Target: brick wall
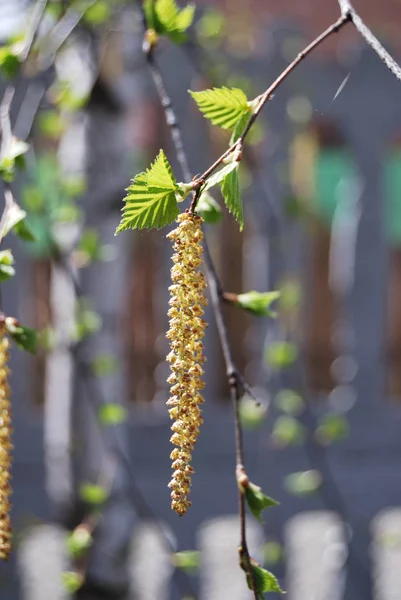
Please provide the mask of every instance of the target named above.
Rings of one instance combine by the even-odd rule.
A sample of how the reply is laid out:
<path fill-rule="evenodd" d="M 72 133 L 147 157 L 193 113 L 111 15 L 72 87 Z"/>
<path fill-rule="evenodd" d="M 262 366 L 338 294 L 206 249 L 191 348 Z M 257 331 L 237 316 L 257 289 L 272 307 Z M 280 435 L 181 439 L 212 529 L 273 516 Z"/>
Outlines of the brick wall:
<path fill-rule="evenodd" d="M 309 37 L 313 37 L 334 21 L 339 16 L 340 12 L 337 0 L 197 0 L 201 4 L 208 6 L 219 6 L 229 13 L 241 13 L 252 19 L 255 25 L 262 23 L 268 24 L 271 20 L 284 19 L 299 23 Z M 401 38 L 398 33 L 401 23 L 401 0 L 354 0 L 353 5 L 370 28 L 383 40 L 387 40 L 389 45 L 398 51 L 401 51 Z M 328 40 L 322 48 L 321 53 L 330 53 L 357 38 L 357 34 L 351 26 L 344 29 L 339 35 Z M 261 22 L 261 12 L 263 17 Z"/>

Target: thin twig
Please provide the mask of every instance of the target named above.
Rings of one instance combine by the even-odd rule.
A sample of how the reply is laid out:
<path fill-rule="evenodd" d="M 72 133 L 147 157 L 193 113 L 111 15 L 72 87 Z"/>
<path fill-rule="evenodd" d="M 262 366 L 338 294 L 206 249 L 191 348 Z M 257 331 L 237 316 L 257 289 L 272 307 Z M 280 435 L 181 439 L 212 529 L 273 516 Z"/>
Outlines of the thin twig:
<path fill-rule="evenodd" d="M 352 23 L 368 44 L 392 73 L 401 81 L 401 68 L 398 64 L 369 29 L 355 10 L 349 0 L 338 0 L 343 17 L 347 17 Z"/>
<path fill-rule="evenodd" d="M 146 53 L 146 56 L 149 68 L 161 103 L 164 110 L 166 121 L 169 128 L 174 145 L 177 158 L 179 164 L 185 181 L 189 182 L 192 178 L 192 177 L 184 147 L 180 128 L 169 96 L 165 87 L 164 81 L 160 71 L 154 59 L 153 47 L 149 45 L 149 49 Z"/>
<path fill-rule="evenodd" d="M 304 59 L 308 55 L 312 52 L 324 41 L 330 36 L 338 31 L 350 21 L 350 16 L 348 13 L 343 15 L 316 38 L 301 52 L 297 56 L 271 85 L 259 98 L 257 105 L 246 126 L 244 131 L 237 141 L 228 148 L 203 174 L 194 181 L 194 188 L 200 188 L 204 183 L 231 153 L 242 148 L 244 141 L 248 135 L 250 130 L 258 117 L 267 101 L 271 99 L 274 93 L 290 74 Z"/>
<path fill-rule="evenodd" d="M 239 415 L 239 402 L 241 385 L 248 393 L 253 396 L 250 386 L 245 381 L 243 376 L 239 374 L 234 362 L 222 311 L 222 301 L 223 291 L 212 260 L 206 239 L 204 244 L 205 258 L 205 268 L 210 292 L 211 300 L 225 363 L 228 383 L 234 400 L 233 407 L 235 412 L 236 434 L 236 473 L 239 467 L 243 468 L 243 457 L 242 430 Z M 160 100 L 165 112 L 166 122 L 170 129 L 172 140 L 174 144 L 178 161 L 185 179 L 190 182 L 192 177 L 182 138 L 181 130 L 170 98 L 165 87 L 163 76 L 154 59 L 154 47 L 146 42 L 146 37 L 143 48 Z M 245 571 L 248 576 L 251 585 L 255 600 L 259 600 L 252 572 L 246 537 L 246 516 L 244 495 L 240 492 L 239 499 L 240 541 L 240 564 L 245 566 Z M 147 28 L 146 16 L 141 5 L 142 21 L 145 27 L 145 37 Z M 194 200 L 199 196 L 200 185 L 194 195 Z"/>
<path fill-rule="evenodd" d="M 169 128 L 176 153 L 177 159 L 181 169 L 183 177 L 189 182 L 192 178 L 192 174 L 182 138 L 182 133 L 171 99 L 168 94 L 162 73 L 155 60 L 154 55 L 154 47 L 145 41 L 143 48 L 160 101 L 165 113 L 166 122 Z M 221 303 L 224 294 L 222 286 L 212 260 L 206 239 L 205 238 L 204 243 L 205 254 L 207 257 L 205 261 L 205 268 L 209 286 L 215 288 L 217 292 L 218 303 L 213 306 L 216 322 L 223 324 L 218 329 L 225 359 L 228 379 L 233 374 L 238 382 L 246 392 L 250 396 L 257 400 L 245 378 L 238 371 L 234 363 L 221 310 Z M 142 10 L 142 22 L 146 25 L 146 16 Z M 200 187 L 195 193 L 194 198 L 200 193 Z"/>
<path fill-rule="evenodd" d="M 258 594 L 251 565 L 251 559 L 248 548 L 246 532 L 246 514 L 244 488 L 239 485 L 238 499 L 240 526 L 240 535 L 239 556 L 240 564 L 248 577 L 255 600 L 258 600 Z M 238 485 L 242 477 L 247 479 L 244 463 L 243 436 L 239 411 L 239 403 L 240 397 L 238 393 L 238 387 L 233 380 L 230 386 L 231 399 L 233 406 L 235 418 L 235 432 L 236 454 L 236 476 Z"/>

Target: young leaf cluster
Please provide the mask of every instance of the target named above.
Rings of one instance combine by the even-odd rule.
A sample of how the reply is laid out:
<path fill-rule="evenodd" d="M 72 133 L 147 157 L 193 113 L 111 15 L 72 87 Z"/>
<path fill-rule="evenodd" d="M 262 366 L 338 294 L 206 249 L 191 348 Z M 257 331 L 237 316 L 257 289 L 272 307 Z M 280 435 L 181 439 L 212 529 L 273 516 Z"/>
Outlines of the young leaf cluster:
<path fill-rule="evenodd" d="M 187 38 L 186 30 L 190 27 L 193 21 L 195 12 L 195 4 L 189 4 L 181 10 L 174 0 L 144 0 L 143 6 L 147 22 L 148 29 L 152 30 L 159 35 L 165 35 L 175 43 L 183 43 Z"/>

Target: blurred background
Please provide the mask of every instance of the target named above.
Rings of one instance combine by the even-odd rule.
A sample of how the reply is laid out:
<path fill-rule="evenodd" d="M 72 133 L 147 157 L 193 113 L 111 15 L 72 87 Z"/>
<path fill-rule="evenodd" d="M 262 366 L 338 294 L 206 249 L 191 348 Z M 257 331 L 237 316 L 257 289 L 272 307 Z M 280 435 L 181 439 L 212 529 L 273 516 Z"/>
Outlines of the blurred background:
<path fill-rule="evenodd" d="M 12 106 L 12 130 L 17 137 L 30 142 L 25 169 L 12 186 L 16 198 L 28 215 L 35 242 L 11 241 L 18 275 L 2 286 L 3 312 L 38 330 L 38 349 L 34 357 L 13 349 L 11 385 L 14 420 L 13 512 L 15 548 L 9 563 L 0 565 L 0 595 L 6 600 L 132 600 L 245 600 L 251 596 L 237 562 L 238 528 L 233 419 L 222 356 L 211 310 L 207 312 L 205 420 L 194 455 L 193 506 L 182 520 L 170 511 L 170 422 L 165 404 L 168 398 L 167 329 L 168 290 L 172 250 L 164 231 L 129 231 L 114 237 L 127 185 L 164 148 L 179 181 L 183 181 L 160 103 L 142 50 L 143 26 L 136 3 L 122 0 L 39 1 L 45 13 Z M 401 86 L 350 25 L 331 38 L 295 70 L 268 104 L 249 139 L 240 171 L 245 213 L 243 234 L 225 209 L 205 231 L 219 275 L 226 292 L 280 290 L 275 318 L 257 317 L 228 305 L 224 312 L 235 359 L 262 406 L 245 396 L 241 404 L 248 476 L 281 504 L 266 512 L 264 525 L 248 517 L 250 552 L 278 577 L 290 600 L 399 600 L 401 594 Z M 195 19 L 187 41 L 176 47 L 164 38 L 154 53 L 180 124 L 192 172 L 201 174 L 225 149 L 230 137 L 205 121 L 187 92 L 215 86 L 241 87 L 250 100 L 263 92 L 307 43 L 339 17 L 337 1 L 198 0 Z M 397 0 L 357 1 L 354 6 L 396 58 L 400 56 L 401 3 Z M 0 0 L 0 33 L 5 49 L 25 35 L 35 2 Z"/>

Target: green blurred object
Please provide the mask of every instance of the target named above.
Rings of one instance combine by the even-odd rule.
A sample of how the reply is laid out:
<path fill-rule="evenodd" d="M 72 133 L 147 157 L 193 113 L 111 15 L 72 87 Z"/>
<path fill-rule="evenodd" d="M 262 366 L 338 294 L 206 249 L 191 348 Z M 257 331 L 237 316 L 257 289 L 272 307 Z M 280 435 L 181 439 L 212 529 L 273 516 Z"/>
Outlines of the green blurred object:
<path fill-rule="evenodd" d="M 263 558 L 263 562 L 269 566 L 274 565 L 282 561 L 284 554 L 284 550 L 280 543 L 275 541 L 269 541 L 262 545 L 261 554 Z"/>
<path fill-rule="evenodd" d="M 385 163 L 384 179 L 386 204 L 385 221 L 385 225 L 388 241 L 392 244 L 397 245 L 401 245 L 401 151 L 394 151 Z"/>
<path fill-rule="evenodd" d="M 344 415 L 332 413 L 323 416 L 320 420 L 315 434 L 318 441 L 324 444 L 329 444 L 347 437 L 349 430 L 349 425 L 347 419 Z"/>
<path fill-rule="evenodd" d="M 312 200 L 312 209 L 327 225 L 331 225 L 338 200 L 338 187 L 341 181 L 348 179 L 354 176 L 356 172 L 356 166 L 349 152 L 343 149 L 322 149 L 316 162 L 315 185 L 315 196 Z M 391 245 L 401 245 L 401 150 L 395 150 L 388 154 L 383 164 L 383 194 L 385 206 L 384 223 L 387 239 Z"/>
<path fill-rule="evenodd" d="M 29 254 L 38 257 L 47 257 L 52 255 L 57 246 L 54 237 L 55 228 L 61 224 L 78 223 L 81 219 L 81 211 L 77 204 L 77 197 L 85 190 L 85 183 L 81 177 L 66 178 L 61 174 L 57 158 L 49 153 L 39 157 L 34 165 L 29 171 L 28 183 L 22 190 L 22 204 L 28 213 L 31 232 L 36 241 L 30 243 L 27 247 Z"/>
<path fill-rule="evenodd" d="M 92 544 L 93 539 L 91 534 L 89 530 L 84 525 L 79 526 L 67 536 L 66 545 L 68 553 L 73 559 L 77 559 L 84 555 L 87 550 L 89 549 Z"/>
<path fill-rule="evenodd" d="M 102 505 L 107 500 L 108 494 L 106 490 L 102 486 L 88 482 L 84 483 L 80 486 L 80 496 L 83 501 L 89 504 L 96 505 Z"/>
<path fill-rule="evenodd" d="M 249 396 L 245 395 L 240 401 L 239 406 L 239 413 L 240 421 L 244 429 L 248 429 L 251 430 L 259 428 L 263 423 L 265 419 L 267 412 L 267 407 L 256 403 L 254 399 Z"/>
<path fill-rule="evenodd" d="M 183 570 L 190 571 L 195 571 L 199 568 L 200 562 L 200 553 L 197 551 L 189 550 L 175 553 L 172 557 L 175 567 Z"/>
<path fill-rule="evenodd" d="M 62 579 L 63 585 L 66 591 L 72 594 L 78 591 L 82 585 L 84 579 L 82 574 L 72 571 L 67 571 L 62 573 Z"/>
<path fill-rule="evenodd" d="M 102 425 L 115 425 L 123 423 L 127 417 L 127 412 L 124 406 L 120 404 L 114 403 L 108 403 L 100 407 L 98 413 L 99 419 Z"/>
<path fill-rule="evenodd" d="M 282 411 L 290 415 L 299 415 L 302 411 L 304 407 L 304 402 L 302 397 L 296 391 L 289 389 L 281 389 L 277 394 L 275 401 L 276 406 Z"/>
<path fill-rule="evenodd" d="M 276 421 L 274 425 L 272 435 L 274 440 L 281 446 L 287 446 L 291 445 L 302 444 L 305 438 L 305 431 L 303 426 L 292 416 L 281 416 Z"/>
<path fill-rule="evenodd" d="M 266 316 L 275 317 L 276 315 L 275 311 L 271 309 L 271 304 L 280 297 L 280 292 L 276 291 L 266 292 L 259 292 L 254 290 L 246 293 L 240 294 L 237 297 L 237 304 L 246 310 L 258 316 Z"/>
<path fill-rule="evenodd" d="M 287 342 L 274 342 L 268 346 L 265 352 L 265 359 L 269 366 L 270 366 L 277 370 L 288 367 L 293 364 L 296 360 L 298 356 L 298 352 L 296 347 L 294 344 Z"/>
<path fill-rule="evenodd" d="M 322 481 L 321 474 L 315 470 L 309 470 L 307 471 L 295 472 L 286 476 L 285 481 L 285 487 L 287 491 L 297 496 L 307 496 L 316 493 L 321 485 Z"/>

